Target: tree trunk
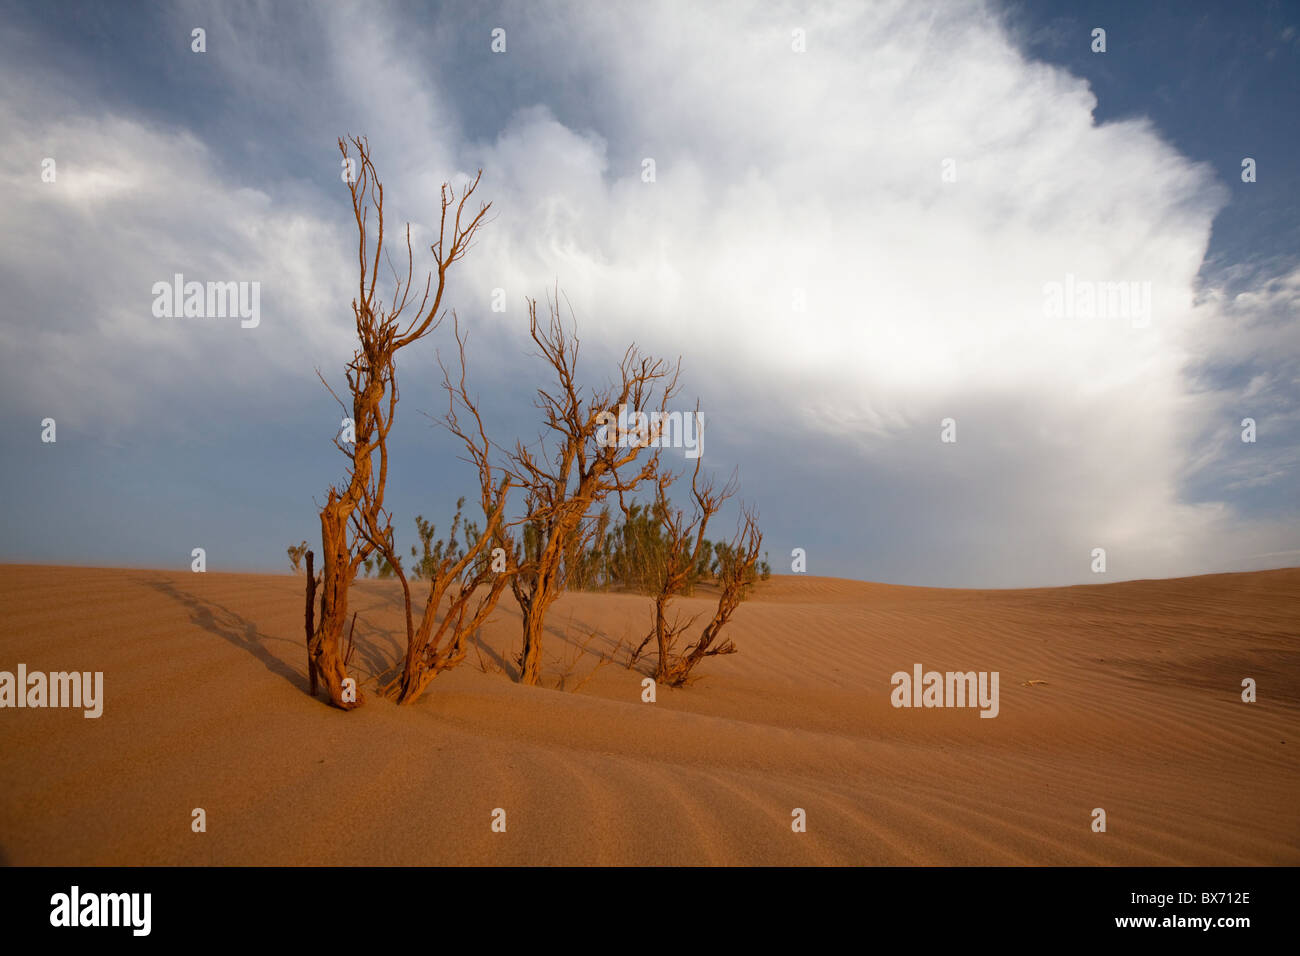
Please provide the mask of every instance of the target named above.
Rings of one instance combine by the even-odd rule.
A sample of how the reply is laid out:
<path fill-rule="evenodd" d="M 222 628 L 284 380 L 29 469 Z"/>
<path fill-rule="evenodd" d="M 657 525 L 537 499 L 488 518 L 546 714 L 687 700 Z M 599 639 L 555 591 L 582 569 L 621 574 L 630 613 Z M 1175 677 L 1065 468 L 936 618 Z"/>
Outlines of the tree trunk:
<path fill-rule="evenodd" d="M 318 675 L 312 651 L 313 640 L 315 631 L 314 620 L 316 582 L 314 571 L 314 553 L 309 549 L 306 553 L 306 569 L 307 573 L 306 592 L 305 623 L 307 658 L 307 662 L 310 684 L 310 695 L 315 697 L 318 687 Z"/>
<path fill-rule="evenodd" d="M 409 640 L 404 662 L 403 671 L 396 698 L 397 703 L 405 703 L 419 696 L 430 681 L 427 672 L 428 668 L 424 657 L 427 634 L 421 640 Z"/>
<path fill-rule="evenodd" d="M 662 682 L 668 677 L 669 652 L 666 619 L 666 612 L 667 598 L 662 593 L 656 597 L 655 606 L 655 631 L 658 649 L 658 664 L 655 679 Z"/>
<path fill-rule="evenodd" d="M 347 525 L 340 506 L 343 502 L 331 490 L 330 501 L 321 513 L 322 538 L 324 557 L 321 591 L 321 613 L 312 642 L 311 653 L 319 677 L 324 683 L 332 705 L 346 710 L 356 708 L 363 700 L 359 687 L 355 689 L 355 700 L 344 700 L 344 682 L 348 677 L 339 649 L 347 612 L 347 594 L 352 570 L 346 537 Z"/>
<path fill-rule="evenodd" d="M 535 685 L 539 684 L 541 673 L 541 659 L 542 637 L 545 614 L 544 609 L 534 604 L 524 610 L 523 645 L 520 680 L 520 684 Z"/>
<path fill-rule="evenodd" d="M 429 683 L 426 669 L 421 663 L 408 661 L 404 668 L 396 699 L 397 704 L 405 703 L 418 697 Z"/>

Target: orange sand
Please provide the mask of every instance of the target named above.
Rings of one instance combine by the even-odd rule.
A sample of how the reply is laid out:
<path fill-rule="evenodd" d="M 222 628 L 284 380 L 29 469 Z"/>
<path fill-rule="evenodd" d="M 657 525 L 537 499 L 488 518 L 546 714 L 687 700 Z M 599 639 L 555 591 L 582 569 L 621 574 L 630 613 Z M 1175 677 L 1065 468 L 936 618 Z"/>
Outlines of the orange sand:
<path fill-rule="evenodd" d="M 822 578 L 776 577 L 736 614 L 730 633 L 741 653 L 704 662 L 697 685 L 641 703 L 642 671 L 625 668 L 625 652 L 571 692 L 619 642 L 641 637 L 650 622 L 647 598 L 613 594 L 567 594 L 550 613 L 545 688 L 523 688 L 495 668 L 519 642 L 519 612 L 507 593 L 484 634 L 486 673 L 473 650 L 464 666 L 437 679 L 419 703 L 402 708 L 375 696 L 373 677 L 399 659 L 400 591 L 390 582 L 362 582 L 353 594 L 359 640 L 354 668 L 369 699 L 357 712 L 342 713 L 306 696 L 302 577 L 10 566 L 0 568 L 0 669 L 104 671 L 104 715 L 91 721 L 78 710 L 0 709 L 0 862 L 19 864 L 1300 864 L 1300 569 L 1053 589 L 982 591 L 905 588 Z M 1000 715 L 980 720 L 977 710 L 894 709 L 889 675 L 919 662 L 927 669 L 1000 671 Z M 1242 677 L 1258 681 L 1258 703 L 1240 701 Z M 194 807 L 207 810 L 207 833 L 190 832 Z M 794 807 L 807 810 L 808 833 L 791 832 Z M 1108 833 L 1089 828 L 1095 806 L 1108 812 Z M 491 813 L 506 809 L 507 832 L 491 833 Z"/>

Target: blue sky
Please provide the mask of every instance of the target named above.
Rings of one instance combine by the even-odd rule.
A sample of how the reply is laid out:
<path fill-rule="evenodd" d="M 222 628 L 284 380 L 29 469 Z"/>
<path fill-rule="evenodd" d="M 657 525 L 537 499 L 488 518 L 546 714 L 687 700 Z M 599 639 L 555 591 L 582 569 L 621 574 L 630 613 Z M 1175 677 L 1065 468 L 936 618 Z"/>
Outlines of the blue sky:
<path fill-rule="evenodd" d="M 739 469 L 742 497 L 757 504 L 774 570 L 805 548 L 809 573 L 938 586 L 1029 586 L 1293 565 L 1300 554 L 1296 466 L 1300 456 L 1299 13 L 1285 5 L 1010 4 L 863 5 L 299 4 L 3 4 L 0 182 L 8 226 L 0 253 L 1 560 L 187 568 L 192 547 L 205 547 L 210 570 L 287 570 L 284 547 L 317 533 L 314 505 L 343 470 L 331 441 L 339 416 L 315 369 L 337 386 L 351 351 L 352 226 L 335 143 L 340 134 L 367 134 L 391 204 L 387 215 L 426 236 L 442 181 L 479 169 L 496 217 L 451 280 L 448 300 L 471 330 L 470 376 L 498 442 L 538 434 L 532 391 L 547 381 L 529 346 L 523 301 L 559 283 L 575 304 L 587 380 L 602 385 L 628 342 L 683 360 L 684 408 L 699 398 L 708 423 L 705 464 L 723 476 Z M 408 544 L 417 512 L 443 523 L 474 477 L 423 413 L 441 410 L 435 353 L 451 341 L 446 329 L 404 353 L 390 501 Z M 260 281 L 262 323 L 153 317 L 151 285 L 178 272 L 196 280 Z M 1050 316 L 1043 305 L 1046 285 L 1077 281 L 1150 283 L 1150 321 Z M 40 442 L 42 418 L 57 420 L 57 443 Z M 1257 442 L 1240 441 L 1242 418 L 1256 419 Z M 1091 572 L 1095 547 L 1107 551 L 1106 577 Z M 1242 158 L 1256 160 L 1257 182 L 1241 182 Z M 493 28 L 506 29 L 506 52 L 490 51 Z M 1091 52 L 1093 28 L 1106 29 L 1106 52 Z M 956 421 L 956 443 L 940 442 L 943 419 Z M 206 52 L 191 51 L 193 28 L 206 29 Z M 496 288 L 506 289 L 507 312 L 489 309 Z M 655 158 L 656 181 L 642 181 L 643 158 Z M 42 181 L 43 159 L 56 160 L 56 181 Z"/>

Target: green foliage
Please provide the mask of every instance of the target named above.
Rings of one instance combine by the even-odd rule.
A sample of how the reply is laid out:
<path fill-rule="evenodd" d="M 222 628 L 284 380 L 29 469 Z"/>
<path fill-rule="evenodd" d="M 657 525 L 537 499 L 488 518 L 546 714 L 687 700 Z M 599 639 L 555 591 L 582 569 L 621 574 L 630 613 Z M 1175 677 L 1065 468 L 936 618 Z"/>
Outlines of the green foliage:
<path fill-rule="evenodd" d="M 463 496 L 457 500 L 456 510 L 448 538 L 435 540 L 435 526 L 419 515 L 415 518 L 420 547 L 412 546 L 411 555 L 416 559 L 412 571 L 413 576 L 418 579 L 432 580 L 438 573 L 439 569 L 446 560 L 454 564 L 464 559 L 465 555 L 478 541 L 482 531 L 476 522 L 463 520 L 463 511 L 465 500 Z M 477 556 L 475 562 L 466 568 L 464 576 L 469 580 L 484 566 L 490 563 L 491 557 L 490 551 L 485 551 Z"/>
<path fill-rule="evenodd" d="M 360 567 L 360 576 L 364 578 L 374 576 L 380 579 L 387 579 L 395 577 L 395 571 L 382 555 L 376 553 L 362 560 Z"/>
<path fill-rule="evenodd" d="M 648 594 L 657 594 L 664 580 L 667 546 L 663 509 L 656 504 L 631 503 L 621 521 L 615 521 L 608 505 L 589 522 L 564 555 L 561 570 L 567 588 L 578 590 L 617 590 Z M 460 498 L 446 539 L 437 539 L 435 525 L 417 514 L 415 520 L 419 545 L 411 547 L 411 575 L 417 579 L 431 579 L 444 561 L 458 562 L 477 541 L 482 531 L 475 522 L 463 520 L 464 497 Z M 738 557 L 728 543 L 705 540 L 683 591 L 689 595 L 698 583 L 719 583 L 737 573 Z M 515 567 L 521 566 L 540 555 L 546 532 L 540 521 L 524 524 L 520 543 L 516 546 Z M 376 554 L 362 562 L 362 577 L 392 578 L 394 571 L 382 557 Z M 747 574 L 746 588 L 772 575 L 766 559 Z M 485 549 L 465 571 L 466 580 L 491 563 L 491 550 Z"/>
<path fill-rule="evenodd" d="M 742 585 L 742 595 L 750 592 L 761 576 L 764 581 L 770 577 L 770 567 L 764 561 L 755 566 L 745 566 L 743 553 L 725 541 L 713 544 L 714 557 L 710 570 L 713 578 L 720 584 L 734 581 Z"/>
<path fill-rule="evenodd" d="M 575 536 L 574 543 L 564 555 L 563 566 L 566 587 L 579 590 L 602 590 L 615 589 L 654 593 L 662 577 L 666 544 L 662 530 L 660 513 L 653 508 L 633 503 L 622 522 L 614 523 L 609 507 L 588 522 L 582 534 Z M 533 528 L 525 527 L 524 549 L 534 546 Z"/>
<path fill-rule="evenodd" d="M 629 507 L 623 522 L 614 529 L 609 565 L 612 579 L 622 588 L 642 593 L 655 593 L 663 581 L 667 544 L 662 529 L 663 511 L 658 505 L 644 506 L 634 503 Z"/>
<path fill-rule="evenodd" d="M 631 503 L 622 521 L 614 522 L 607 506 L 592 522 L 583 538 L 590 546 L 585 550 L 572 549 L 565 557 L 564 566 L 567 587 L 577 590 L 623 590 L 646 594 L 658 594 L 666 570 L 667 540 L 664 530 L 665 515 L 661 506 Z M 689 595 L 700 582 L 722 583 L 723 576 L 738 574 L 739 557 L 727 543 L 704 540 L 697 561 L 682 592 Z M 758 579 L 767 580 L 771 573 L 770 566 L 763 562 L 747 575 L 746 586 L 751 587 Z M 525 548 L 537 546 L 538 538 L 535 529 L 525 527 Z"/>

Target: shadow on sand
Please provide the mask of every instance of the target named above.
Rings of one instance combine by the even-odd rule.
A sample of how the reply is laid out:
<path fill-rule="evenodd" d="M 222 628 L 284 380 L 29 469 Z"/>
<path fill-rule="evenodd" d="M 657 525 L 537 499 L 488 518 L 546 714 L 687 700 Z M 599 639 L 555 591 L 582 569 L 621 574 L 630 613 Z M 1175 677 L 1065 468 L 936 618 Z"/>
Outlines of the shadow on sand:
<path fill-rule="evenodd" d="M 253 621 L 226 607 L 178 588 L 165 578 L 147 582 L 150 587 L 183 605 L 189 610 L 191 622 L 254 656 L 270 671 L 305 693 L 309 691 L 305 657 L 305 636 L 298 640 L 262 633 Z M 362 587 L 355 590 L 353 600 L 358 612 L 354 664 L 363 675 L 382 685 L 386 677 L 394 676 L 401 666 L 405 651 L 405 635 L 394 630 L 377 627 L 367 619 L 374 611 L 403 610 L 401 595 Z M 578 635 L 595 638 L 611 652 L 616 652 L 620 641 L 569 616 L 567 620 L 561 619 L 549 623 L 546 629 L 552 641 L 576 650 L 583 642 Z M 487 643 L 479 633 L 469 639 L 475 653 L 464 662 L 479 667 L 478 656 L 492 663 L 512 681 L 519 681 L 520 669 L 512 655 L 498 651 Z M 293 646 L 292 653 L 303 659 L 300 667 L 288 664 L 268 646 L 274 642 Z M 497 610 L 522 622 L 518 609 L 500 605 Z"/>
<path fill-rule="evenodd" d="M 294 644 L 298 642 L 263 634 L 252 621 L 220 605 L 179 589 L 166 580 L 160 579 L 148 582 L 149 586 L 189 608 L 191 622 L 251 654 L 263 663 L 268 670 L 282 677 L 296 688 L 306 692 L 309 688 L 305 667 L 305 643 L 299 644 L 304 661 L 303 670 L 289 666 L 265 646 L 271 642 Z"/>

